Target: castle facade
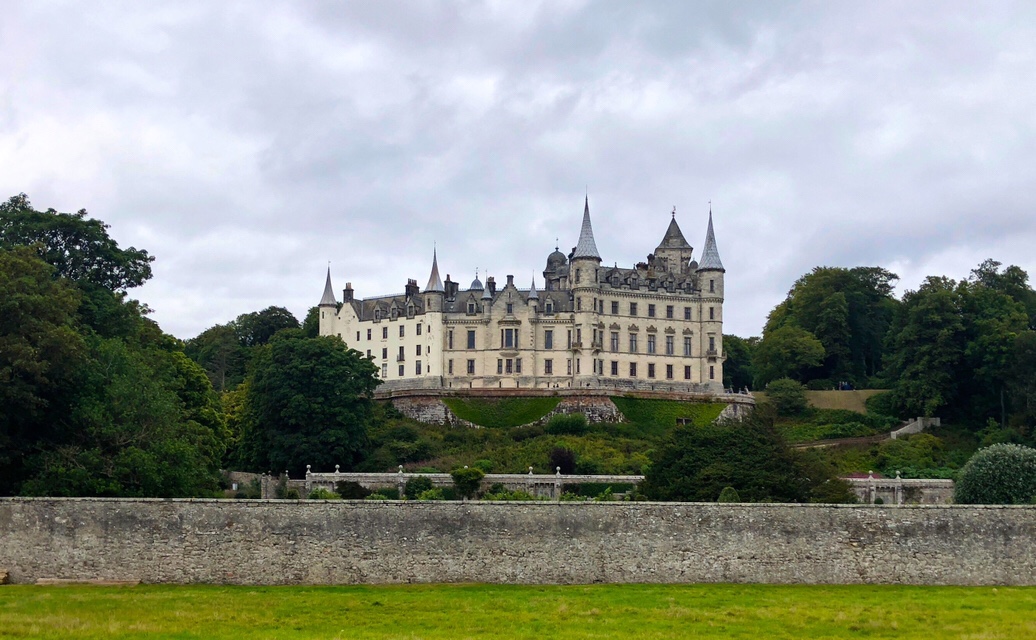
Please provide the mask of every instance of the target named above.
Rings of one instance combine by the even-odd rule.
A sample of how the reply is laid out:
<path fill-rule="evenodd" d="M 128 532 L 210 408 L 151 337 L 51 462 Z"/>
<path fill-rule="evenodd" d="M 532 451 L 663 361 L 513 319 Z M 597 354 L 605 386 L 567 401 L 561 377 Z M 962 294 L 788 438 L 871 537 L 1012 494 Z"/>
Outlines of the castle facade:
<path fill-rule="evenodd" d="M 329 270 L 319 307 L 321 335 L 336 335 L 377 364 L 383 381 L 378 391 L 414 389 L 541 389 L 580 388 L 711 393 L 722 392 L 724 270 L 717 247 L 710 210 L 704 248 L 698 262 L 673 216 L 657 249 L 642 262 L 628 268 L 604 266 L 595 242 L 587 198 L 577 244 L 568 255 L 556 250 L 547 257 L 542 291 L 533 279 L 530 289 L 518 288 L 510 274 L 502 285 L 489 276 L 484 284 L 477 277 L 465 290 L 449 278 L 441 280 L 435 251 L 428 281 L 423 289 L 410 279 L 402 294 L 358 300 L 348 282 L 341 303 L 334 297 Z"/>

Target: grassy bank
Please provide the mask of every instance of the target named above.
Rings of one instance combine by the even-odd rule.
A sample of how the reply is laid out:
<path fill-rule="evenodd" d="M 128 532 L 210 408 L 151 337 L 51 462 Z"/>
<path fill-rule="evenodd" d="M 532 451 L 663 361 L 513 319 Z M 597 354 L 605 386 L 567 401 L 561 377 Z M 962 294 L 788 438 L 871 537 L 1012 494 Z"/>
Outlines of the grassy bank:
<path fill-rule="evenodd" d="M 565 638 L 924 638 L 1019 638 L 1036 636 L 1036 588 L 861 586 L 687 585 L 502 586 L 485 585 L 409 585 L 403 586 L 299 587 L 144 586 L 130 587 L 0 587 L 0 636 L 43 638 L 205 638 L 252 639 L 348 638 L 352 639 Z"/>

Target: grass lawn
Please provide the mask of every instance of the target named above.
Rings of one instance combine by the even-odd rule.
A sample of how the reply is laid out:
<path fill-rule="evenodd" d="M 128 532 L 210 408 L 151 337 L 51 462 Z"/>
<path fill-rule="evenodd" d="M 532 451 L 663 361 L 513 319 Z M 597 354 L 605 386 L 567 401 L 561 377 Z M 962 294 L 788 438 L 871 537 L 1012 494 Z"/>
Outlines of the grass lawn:
<path fill-rule="evenodd" d="M 0 638 L 239 638 L 243 639 L 346 638 L 462 639 L 467 638 L 869 638 L 958 638 L 979 639 L 1036 637 L 1036 588 L 857 586 L 692 585 L 501 586 L 489 585 L 436 585 L 308 587 L 124 586 L 0 586 Z"/>

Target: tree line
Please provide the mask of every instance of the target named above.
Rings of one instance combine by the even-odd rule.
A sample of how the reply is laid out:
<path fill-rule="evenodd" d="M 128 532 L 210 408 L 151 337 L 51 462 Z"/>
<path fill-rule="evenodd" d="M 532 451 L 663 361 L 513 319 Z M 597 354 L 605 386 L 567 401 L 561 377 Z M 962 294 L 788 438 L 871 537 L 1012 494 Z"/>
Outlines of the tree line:
<path fill-rule="evenodd" d="M 723 337 L 726 349 L 725 382 L 730 387 L 763 389 L 772 381 L 785 378 L 795 380 L 812 389 L 859 388 L 889 389 L 880 404 L 882 412 L 900 417 L 937 415 L 972 425 L 977 429 L 999 429 L 1002 440 L 1031 441 L 1036 409 L 1036 296 L 1023 269 L 987 259 L 962 280 L 933 275 L 898 299 L 892 293 L 898 276 L 881 267 L 816 267 L 795 282 L 785 299 L 770 312 L 761 338 Z"/>

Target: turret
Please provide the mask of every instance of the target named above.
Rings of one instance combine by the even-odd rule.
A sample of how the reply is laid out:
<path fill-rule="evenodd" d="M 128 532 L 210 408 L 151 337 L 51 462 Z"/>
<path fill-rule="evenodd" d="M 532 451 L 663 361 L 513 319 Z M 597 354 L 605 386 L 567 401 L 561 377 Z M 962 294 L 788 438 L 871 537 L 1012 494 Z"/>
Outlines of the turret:
<path fill-rule="evenodd" d="M 725 271 L 718 250 L 714 231 L 711 208 L 710 208 L 706 239 L 700 261 L 697 267 L 699 286 L 703 296 L 717 298 L 721 303 L 724 295 L 723 284 Z"/>
<path fill-rule="evenodd" d="M 433 262 L 428 282 L 424 290 L 425 305 L 426 311 L 437 312 L 443 311 L 443 304 L 445 293 L 445 288 L 439 274 L 437 263 L 437 252 L 433 247 Z"/>
<path fill-rule="evenodd" d="M 676 210 L 674 206 L 671 221 L 663 238 L 654 253 L 657 262 L 661 264 L 666 271 L 677 274 L 686 272 L 693 253 L 693 249 L 686 240 L 675 219 Z"/>
<path fill-rule="evenodd" d="M 328 267 L 323 295 L 318 305 L 319 309 L 319 329 L 320 335 L 328 335 L 332 333 L 331 329 L 337 312 L 337 303 L 333 291 L 330 274 L 330 268 Z"/>

